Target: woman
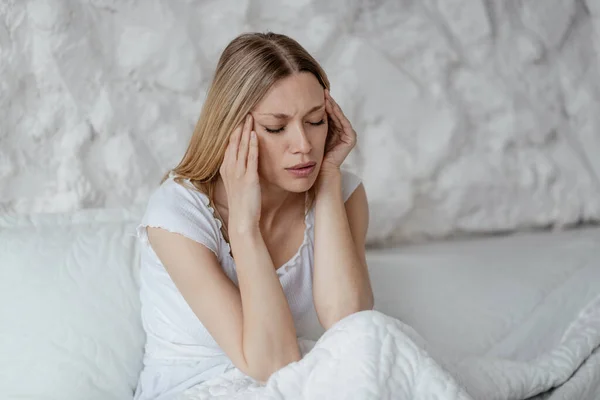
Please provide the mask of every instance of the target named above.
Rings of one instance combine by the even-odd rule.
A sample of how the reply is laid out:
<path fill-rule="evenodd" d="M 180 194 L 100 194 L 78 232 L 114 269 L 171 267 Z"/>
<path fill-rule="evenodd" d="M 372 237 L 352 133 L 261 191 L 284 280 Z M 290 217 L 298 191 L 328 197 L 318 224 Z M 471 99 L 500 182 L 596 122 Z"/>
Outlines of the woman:
<path fill-rule="evenodd" d="M 136 392 L 136 399 L 166 399 L 234 367 L 257 380 L 265 382 L 273 372 L 301 358 L 297 337 L 311 335 L 320 326 L 326 329 L 352 313 L 373 308 L 373 298 L 365 257 L 365 240 L 368 222 L 368 209 L 365 191 L 357 176 L 340 170 L 340 166 L 355 144 L 357 135 L 329 92 L 329 82 L 322 68 L 299 44 L 285 35 L 252 33 L 238 36 L 223 52 L 188 149 L 178 166 L 166 177 L 151 198 L 137 233 L 143 244 L 141 258 L 141 288 L 142 318 L 147 337 L 143 369 Z"/>

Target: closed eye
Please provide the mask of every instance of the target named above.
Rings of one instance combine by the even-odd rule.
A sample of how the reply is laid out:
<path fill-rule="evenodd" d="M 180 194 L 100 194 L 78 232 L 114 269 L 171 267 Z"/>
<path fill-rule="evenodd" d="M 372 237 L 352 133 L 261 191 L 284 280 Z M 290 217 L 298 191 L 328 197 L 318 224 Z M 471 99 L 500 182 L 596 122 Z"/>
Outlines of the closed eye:
<path fill-rule="evenodd" d="M 279 133 L 283 131 L 285 127 L 284 125 L 283 127 L 275 129 L 272 129 L 265 127 L 265 130 L 270 133 Z M 321 119 L 320 121 L 316 122 L 308 122 L 310 125 L 315 126 L 323 125 L 325 123 L 325 119 Z"/>
<path fill-rule="evenodd" d="M 284 127 L 283 127 L 276 129 L 270 129 L 266 127 L 265 126 L 265 130 L 270 133 L 278 133 L 283 131 L 284 129 Z"/>

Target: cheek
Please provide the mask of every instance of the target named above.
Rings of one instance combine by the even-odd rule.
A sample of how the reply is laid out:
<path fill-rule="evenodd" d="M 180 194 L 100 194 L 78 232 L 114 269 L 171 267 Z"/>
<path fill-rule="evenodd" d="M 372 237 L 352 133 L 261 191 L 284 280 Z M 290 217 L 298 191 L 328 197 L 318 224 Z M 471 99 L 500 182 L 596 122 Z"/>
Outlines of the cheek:
<path fill-rule="evenodd" d="M 264 139 L 260 138 L 263 139 L 259 143 L 259 154 L 258 167 L 259 171 L 263 173 L 267 173 L 271 170 L 275 160 L 273 160 L 274 155 L 278 153 L 274 147 L 274 143 L 271 143 L 268 139 Z"/>
<path fill-rule="evenodd" d="M 268 152 L 267 147 L 263 141 L 259 141 L 258 151 L 258 161 L 259 169 L 264 168 L 264 166 L 269 156 Z"/>

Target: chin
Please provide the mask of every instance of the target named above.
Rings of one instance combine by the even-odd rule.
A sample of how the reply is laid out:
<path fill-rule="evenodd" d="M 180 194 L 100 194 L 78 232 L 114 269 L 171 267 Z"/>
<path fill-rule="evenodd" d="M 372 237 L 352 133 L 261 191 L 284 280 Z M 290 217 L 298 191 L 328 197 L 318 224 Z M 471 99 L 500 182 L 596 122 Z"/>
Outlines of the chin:
<path fill-rule="evenodd" d="M 314 184 L 317 178 L 317 174 L 312 174 L 315 176 L 310 176 L 302 178 L 296 178 L 284 177 L 280 182 L 279 186 L 286 190 L 290 192 L 296 193 L 300 193 L 308 191 Z"/>
<path fill-rule="evenodd" d="M 307 191 L 314 185 L 315 179 L 302 179 L 304 180 L 288 181 L 281 187 L 289 192 L 298 193 L 302 193 Z"/>

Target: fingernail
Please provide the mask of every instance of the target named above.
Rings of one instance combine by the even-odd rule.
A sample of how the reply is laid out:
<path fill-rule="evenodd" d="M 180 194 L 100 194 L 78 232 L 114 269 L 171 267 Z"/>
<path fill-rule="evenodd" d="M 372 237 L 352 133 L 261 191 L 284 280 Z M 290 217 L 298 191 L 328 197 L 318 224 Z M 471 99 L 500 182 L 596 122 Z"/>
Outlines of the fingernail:
<path fill-rule="evenodd" d="M 256 132 L 254 131 L 251 132 L 251 137 L 252 139 L 256 139 Z"/>

